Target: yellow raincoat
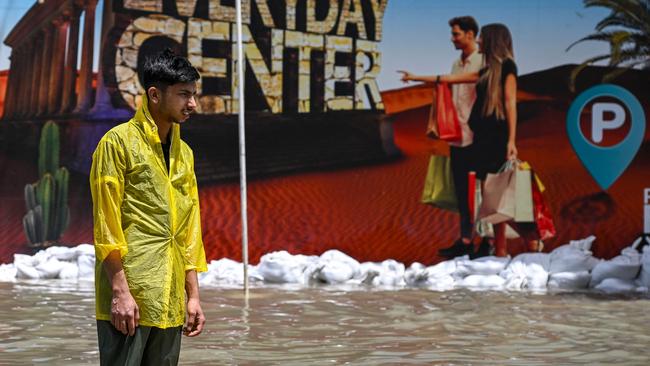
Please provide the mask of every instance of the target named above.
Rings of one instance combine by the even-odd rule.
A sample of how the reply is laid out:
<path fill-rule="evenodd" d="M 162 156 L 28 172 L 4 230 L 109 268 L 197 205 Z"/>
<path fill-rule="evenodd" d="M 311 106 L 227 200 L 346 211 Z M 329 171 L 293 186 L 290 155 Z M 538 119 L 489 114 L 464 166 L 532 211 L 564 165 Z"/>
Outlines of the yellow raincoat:
<path fill-rule="evenodd" d="M 100 320 L 110 320 L 112 292 L 109 280 L 103 267 L 103 261 L 112 250 L 119 250 L 130 291 L 139 307 L 141 325 L 163 328 L 182 326 L 185 318 L 185 272 L 189 270 L 204 272 L 207 268 L 202 239 L 198 194 L 192 149 L 180 139 L 180 127 L 175 123 L 171 129 L 170 168 L 168 173 L 156 125 L 147 108 L 147 95 L 142 98 L 142 105 L 131 120 L 109 130 L 100 141 L 94 153 L 90 177 L 94 219 L 94 236 L 96 256 L 95 280 L 96 286 L 96 317 Z"/>

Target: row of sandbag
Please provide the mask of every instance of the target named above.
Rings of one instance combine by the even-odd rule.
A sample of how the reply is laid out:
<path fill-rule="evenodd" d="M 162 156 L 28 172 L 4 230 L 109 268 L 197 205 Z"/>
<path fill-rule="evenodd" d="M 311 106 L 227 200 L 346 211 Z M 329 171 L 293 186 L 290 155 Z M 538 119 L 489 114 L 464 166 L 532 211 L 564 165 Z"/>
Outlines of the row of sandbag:
<path fill-rule="evenodd" d="M 646 292 L 650 286 L 650 246 L 645 246 L 642 256 L 634 246 L 623 249 L 620 255 L 610 260 L 603 260 L 593 257 L 591 250 L 595 237 L 591 236 L 585 239 L 572 241 L 548 253 L 525 253 L 512 258 L 487 257 L 471 260 L 465 256 L 427 267 L 416 262 L 408 268 L 393 259 L 378 263 L 370 262 L 361 263 L 337 250 L 330 250 L 319 256 L 292 255 L 283 250 L 263 255 L 259 265 L 248 267 L 249 280 L 253 282 L 298 284 L 305 285 L 316 283 L 341 284 L 362 284 L 374 286 L 415 286 L 441 290 L 466 287 L 475 289 L 514 290 L 526 289 L 535 290 L 577 290 L 591 288 L 605 292 Z M 242 285 L 243 269 L 240 263 L 227 259 L 210 262 L 208 272 L 200 276 L 201 283 L 205 285 Z"/>
<path fill-rule="evenodd" d="M 4 264 L 0 265 L 0 281 L 12 281 L 16 279 L 65 279 L 74 280 L 78 279 L 89 280 L 94 280 L 95 262 L 95 250 L 93 245 L 87 244 L 82 244 L 75 247 L 54 246 L 38 252 L 32 256 L 23 254 L 14 254 L 14 262 L 10 264 Z"/>
<path fill-rule="evenodd" d="M 394 260 L 361 263 L 337 250 L 330 250 L 318 256 L 292 255 L 285 251 L 272 252 L 263 256 L 258 266 L 248 265 L 248 275 L 251 282 L 307 285 L 317 283 L 399 287 L 414 286 L 445 290 L 461 287 L 480 289 L 522 289 L 541 290 L 550 289 L 573 290 L 592 288 L 606 292 L 622 292 L 647 291 L 650 286 L 650 246 L 644 246 L 642 256 L 637 249 L 639 242 L 622 250 L 620 255 L 610 260 L 603 260 L 593 257 L 591 250 L 595 237 L 572 241 L 548 253 L 526 253 L 512 258 L 486 257 L 473 260 L 463 257 L 442 262 L 428 267 L 415 262 L 408 269 L 401 263 Z M 84 244 L 75 247 L 51 247 L 32 256 L 15 254 L 14 263 L 0 265 L 0 281 L 11 281 L 15 279 L 79 279 L 92 280 L 94 275 L 94 249 L 92 245 Z M 210 262 L 208 272 L 200 274 L 201 285 L 241 285 L 243 281 L 243 264 L 227 259 Z"/>

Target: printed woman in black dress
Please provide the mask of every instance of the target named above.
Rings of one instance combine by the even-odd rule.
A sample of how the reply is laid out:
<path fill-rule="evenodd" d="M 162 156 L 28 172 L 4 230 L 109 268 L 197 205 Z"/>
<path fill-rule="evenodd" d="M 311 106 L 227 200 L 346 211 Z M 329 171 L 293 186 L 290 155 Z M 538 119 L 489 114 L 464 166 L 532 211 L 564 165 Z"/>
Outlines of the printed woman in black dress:
<path fill-rule="evenodd" d="M 504 24 L 487 24 L 481 28 L 478 41 L 481 52 L 484 58 L 484 67 L 478 72 L 462 74 L 423 76 L 416 76 L 401 70 L 403 81 L 462 83 L 476 83 L 477 97 L 469 118 L 469 125 L 474 134 L 473 147 L 473 167 L 478 179 L 485 180 L 487 173 L 496 173 L 507 160 L 517 158 L 516 135 L 517 113 L 516 109 L 517 79 L 517 69 L 514 59 L 511 33 Z M 505 231 L 506 223 L 494 225 L 495 237 L 495 256 L 508 256 Z M 479 249 L 484 256 L 490 248 L 485 240 Z"/>

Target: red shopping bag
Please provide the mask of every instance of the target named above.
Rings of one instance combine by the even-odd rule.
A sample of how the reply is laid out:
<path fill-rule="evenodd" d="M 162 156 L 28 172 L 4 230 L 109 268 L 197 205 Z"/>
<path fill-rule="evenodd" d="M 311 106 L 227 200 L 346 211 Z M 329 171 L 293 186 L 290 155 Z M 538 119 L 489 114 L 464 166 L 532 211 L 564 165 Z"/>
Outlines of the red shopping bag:
<path fill-rule="evenodd" d="M 450 142 L 458 142 L 462 140 L 462 135 L 460 123 L 454 106 L 449 85 L 446 83 L 438 83 L 436 87 L 437 89 L 437 100 L 436 104 L 437 108 L 436 116 L 437 124 L 437 134 L 439 139 Z"/>
<path fill-rule="evenodd" d="M 546 240 L 556 236 L 556 231 L 550 210 L 541 192 L 541 189 L 537 180 L 533 180 L 533 198 L 535 221 L 537 228 L 537 234 L 541 240 Z"/>
<path fill-rule="evenodd" d="M 468 201 L 469 209 L 470 221 L 473 225 L 475 223 L 477 204 L 476 200 L 477 192 L 476 185 L 477 183 L 476 178 L 476 174 L 473 170 L 468 173 Z"/>

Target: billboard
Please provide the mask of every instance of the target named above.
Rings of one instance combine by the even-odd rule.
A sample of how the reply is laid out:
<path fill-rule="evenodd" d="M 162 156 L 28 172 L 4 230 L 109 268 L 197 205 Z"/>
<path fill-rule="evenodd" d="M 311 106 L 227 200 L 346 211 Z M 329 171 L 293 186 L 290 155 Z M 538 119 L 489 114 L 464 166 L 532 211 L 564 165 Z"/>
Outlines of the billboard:
<path fill-rule="evenodd" d="M 243 33 L 250 186 L 249 191 L 250 259 L 254 264 L 265 253 L 284 249 L 294 254 L 317 254 L 336 248 L 362 261 L 392 258 L 402 262 L 434 263 L 443 259 L 436 252 L 458 238 L 458 214 L 420 202 L 430 155 L 448 155 L 448 144 L 425 136 L 433 93 L 430 85 L 402 85 L 396 71 L 403 68 L 421 75 L 447 74 L 460 55 L 450 41 L 449 18 L 472 14 L 481 25 L 495 22 L 507 24 L 513 36 L 517 78 L 517 145 L 519 158 L 529 162 L 546 188 L 544 194 L 557 230 L 556 237 L 545 241 L 545 250 L 591 235 L 598 237 L 593 248 L 598 257 L 612 257 L 647 230 L 647 189 L 650 185 L 647 118 L 649 105 L 647 55 L 637 55 L 646 64 L 616 63 L 607 58 L 586 66 L 573 78 L 581 62 L 611 51 L 609 42 L 571 44 L 591 34 L 612 9 L 584 8 L 582 1 L 463 1 L 459 2 L 362 0 L 243 1 Z M 68 199 L 70 225 L 55 242 L 66 246 L 92 242 L 92 212 L 87 177 L 90 157 L 99 138 L 111 127 L 130 118 L 141 99 L 142 83 L 138 72 L 146 56 L 167 46 L 188 57 L 200 72 L 198 111 L 183 128 L 182 136 L 196 152 L 204 239 L 209 260 L 225 257 L 241 260 L 236 116 L 238 112 L 234 14 L 233 0 L 110 0 L 98 1 L 49 0 L 41 4 L 30 2 L 3 41 L 12 51 L 0 78 L 4 83 L 4 112 L 0 122 L 1 216 L 0 262 L 10 262 L 14 253 L 32 252 L 23 222 L 27 212 L 25 187 L 41 179 L 38 168 L 42 125 L 51 119 L 60 127 L 60 164 L 70 171 Z M 522 239 L 508 241 L 511 255 L 526 250 Z"/>

